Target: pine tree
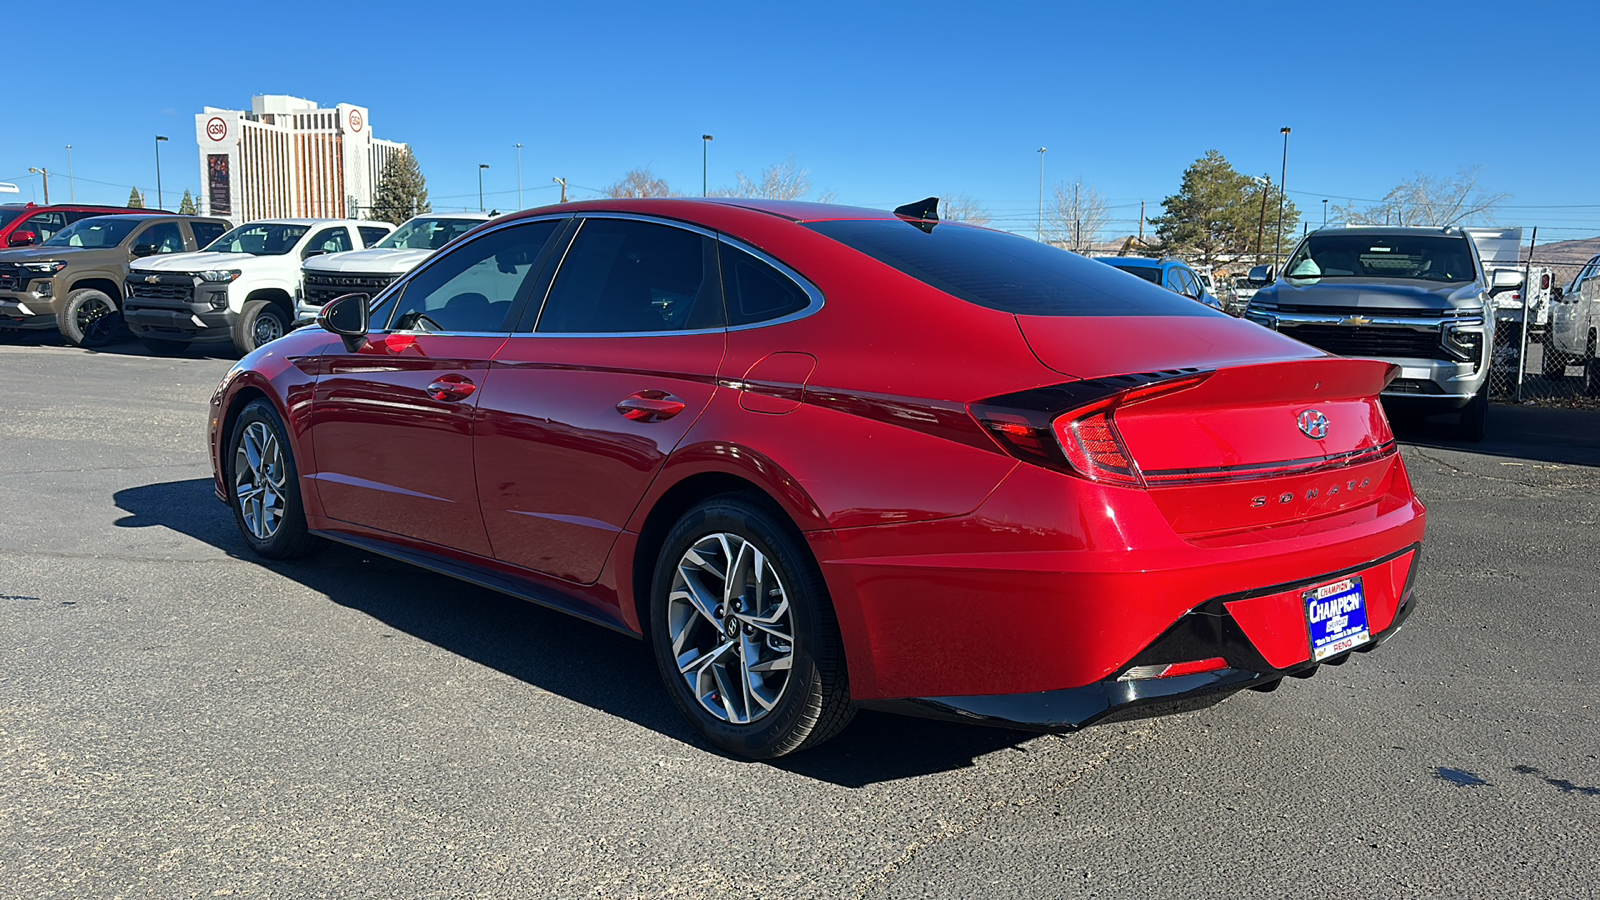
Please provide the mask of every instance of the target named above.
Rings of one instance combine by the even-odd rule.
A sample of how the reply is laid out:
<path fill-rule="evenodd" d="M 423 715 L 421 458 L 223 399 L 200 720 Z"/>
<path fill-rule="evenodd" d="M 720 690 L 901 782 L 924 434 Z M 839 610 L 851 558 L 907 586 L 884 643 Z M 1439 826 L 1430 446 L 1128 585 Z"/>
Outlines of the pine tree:
<path fill-rule="evenodd" d="M 191 193 L 188 189 L 185 189 L 178 211 L 179 215 L 198 215 L 198 210 Z"/>
<path fill-rule="evenodd" d="M 381 174 L 370 213 L 372 219 L 398 224 L 416 215 L 431 212 L 431 205 L 428 201 L 425 179 L 414 157 L 409 151 L 393 154 L 385 165 Z"/>
<path fill-rule="evenodd" d="M 144 208 L 145 204 L 142 196 L 138 189 L 134 186 L 131 190 L 127 206 L 131 208 Z"/>

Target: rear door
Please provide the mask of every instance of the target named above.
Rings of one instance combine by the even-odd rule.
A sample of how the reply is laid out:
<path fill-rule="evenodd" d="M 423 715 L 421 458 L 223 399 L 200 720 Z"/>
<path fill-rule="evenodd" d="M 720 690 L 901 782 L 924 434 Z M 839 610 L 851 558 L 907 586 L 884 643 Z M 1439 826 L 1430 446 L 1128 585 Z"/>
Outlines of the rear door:
<path fill-rule="evenodd" d="M 326 514 L 334 519 L 481 556 L 491 555 L 477 500 L 472 448 L 474 418 L 495 351 L 504 343 L 544 260 L 542 253 L 563 220 L 552 219 L 512 225 L 491 231 L 438 257 L 416 273 L 374 313 L 374 329 L 362 348 L 352 352 L 337 344 L 325 354 L 323 372 L 315 386 L 311 432 L 318 471 L 312 476 Z"/>
<path fill-rule="evenodd" d="M 519 329 L 497 353 L 480 401 L 475 463 L 484 519 L 496 558 L 572 583 L 587 584 L 597 580 L 612 546 L 664 461 L 711 400 L 725 342 L 724 314 L 714 235 L 688 226 L 632 217 L 598 215 L 582 219 L 541 309 L 529 308 Z"/>

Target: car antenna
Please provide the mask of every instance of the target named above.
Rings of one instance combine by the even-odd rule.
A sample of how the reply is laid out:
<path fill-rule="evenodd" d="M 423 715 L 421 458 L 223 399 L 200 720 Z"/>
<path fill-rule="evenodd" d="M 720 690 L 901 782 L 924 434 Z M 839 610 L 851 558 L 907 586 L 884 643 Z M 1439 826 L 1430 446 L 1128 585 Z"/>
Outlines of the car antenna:
<path fill-rule="evenodd" d="M 931 233 L 934 227 L 940 221 L 936 210 L 940 198 L 934 197 L 929 197 L 919 201 L 898 207 L 894 211 L 895 215 L 906 220 L 911 224 L 927 233 Z"/>

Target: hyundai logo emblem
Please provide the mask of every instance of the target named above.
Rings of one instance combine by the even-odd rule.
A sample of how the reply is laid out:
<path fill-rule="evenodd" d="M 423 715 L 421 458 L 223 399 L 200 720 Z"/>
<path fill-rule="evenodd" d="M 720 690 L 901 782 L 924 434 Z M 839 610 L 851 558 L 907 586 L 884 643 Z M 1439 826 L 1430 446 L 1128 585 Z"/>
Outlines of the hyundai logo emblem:
<path fill-rule="evenodd" d="M 1298 421 L 1299 429 L 1310 439 L 1321 440 L 1327 437 L 1330 426 L 1328 418 L 1322 413 L 1314 409 L 1308 409 L 1299 414 Z"/>

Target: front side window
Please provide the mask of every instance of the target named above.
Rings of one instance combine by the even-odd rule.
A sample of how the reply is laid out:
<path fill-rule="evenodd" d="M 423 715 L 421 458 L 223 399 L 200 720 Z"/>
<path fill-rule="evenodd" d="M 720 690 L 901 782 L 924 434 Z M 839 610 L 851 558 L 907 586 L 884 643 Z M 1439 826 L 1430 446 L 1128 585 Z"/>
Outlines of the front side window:
<path fill-rule="evenodd" d="M 313 236 L 303 252 L 303 257 L 308 258 L 312 256 L 348 251 L 353 249 L 350 237 L 347 229 L 341 226 L 327 229 Z"/>
<path fill-rule="evenodd" d="M 226 226 L 220 223 L 200 221 L 190 221 L 190 226 L 195 238 L 197 248 L 205 249 L 226 231 Z"/>
<path fill-rule="evenodd" d="M 714 255 L 716 242 L 700 234 L 664 224 L 632 220 L 593 218 L 584 221 L 561 267 L 535 328 L 538 333 L 594 334 L 667 332 L 721 327 L 724 318 Z"/>
<path fill-rule="evenodd" d="M 129 216 L 105 216 L 79 220 L 56 234 L 46 243 L 50 246 L 89 248 L 109 248 L 118 246 L 141 222 L 140 218 Z"/>
<path fill-rule="evenodd" d="M 1370 234 L 1313 234 L 1303 241 L 1284 268 L 1287 277 L 1293 279 L 1350 278 L 1390 278 L 1444 282 L 1473 281 L 1477 276 L 1469 241 L 1464 237 L 1438 235 Z"/>
<path fill-rule="evenodd" d="M 386 238 L 389 233 L 388 229 L 370 226 L 359 226 L 358 230 L 366 247 L 373 247 Z"/>
<path fill-rule="evenodd" d="M 390 330 L 494 333 L 506 331 L 506 319 L 519 293 L 533 276 L 542 250 L 556 231 L 558 221 L 548 220 L 503 228 L 453 249 L 422 269 L 373 315 L 373 322 L 388 321 Z"/>
<path fill-rule="evenodd" d="M 240 226 L 224 235 L 206 249 L 213 252 L 241 253 L 264 256 L 288 254 L 309 230 L 309 226 L 283 223 L 254 223 Z"/>
<path fill-rule="evenodd" d="M 185 250 L 181 230 L 175 222 L 161 222 L 150 226 L 134 238 L 134 245 L 151 244 L 155 245 L 155 254 L 161 254 L 182 252 Z"/>
<path fill-rule="evenodd" d="M 21 229 L 35 232 L 38 236 L 38 241 L 42 243 L 48 240 L 66 227 L 66 219 L 62 212 L 37 213 L 22 224 Z"/>
<path fill-rule="evenodd" d="M 437 250 L 476 227 L 483 224 L 483 220 L 443 217 L 412 219 L 385 238 L 378 246 L 384 249 L 412 249 Z"/>

